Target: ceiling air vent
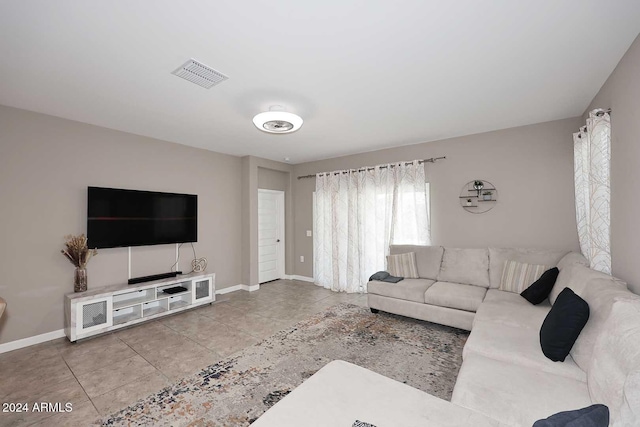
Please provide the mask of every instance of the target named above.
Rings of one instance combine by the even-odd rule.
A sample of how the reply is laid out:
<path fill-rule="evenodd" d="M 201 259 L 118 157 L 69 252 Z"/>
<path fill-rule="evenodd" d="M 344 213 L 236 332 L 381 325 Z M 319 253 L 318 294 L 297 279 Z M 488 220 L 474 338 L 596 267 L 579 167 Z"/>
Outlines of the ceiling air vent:
<path fill-rule="evenodd" d="M 229 77 L 207 66 L 192 59 L 191 59 L 171 73 L 177 76 L 208 89 L 227 79 Z"/>

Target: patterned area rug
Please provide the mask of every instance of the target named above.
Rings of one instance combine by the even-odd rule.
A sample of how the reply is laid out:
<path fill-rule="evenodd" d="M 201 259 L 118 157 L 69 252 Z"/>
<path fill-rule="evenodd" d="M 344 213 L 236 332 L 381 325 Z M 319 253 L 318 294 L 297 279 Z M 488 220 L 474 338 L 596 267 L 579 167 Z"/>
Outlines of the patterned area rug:
<path fill-rule="evenodd" d="M 331 360 L 343 360 L 356 364 L 449 401 L 461 363 L 462 348 L 468 336 L 466 331 L 383 313 L 373 315 L 367 308 L 341 303 L 311 317 L 201 371 L 102 420 L 103 425 L 247 426 L 283 397 Z"/>

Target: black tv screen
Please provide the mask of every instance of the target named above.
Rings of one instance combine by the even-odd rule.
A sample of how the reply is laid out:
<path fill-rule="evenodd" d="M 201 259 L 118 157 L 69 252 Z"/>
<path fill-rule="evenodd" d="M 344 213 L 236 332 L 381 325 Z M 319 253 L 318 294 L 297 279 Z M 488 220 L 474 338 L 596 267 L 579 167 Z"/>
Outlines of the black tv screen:
<path fill-rule="evenodd" d="M 197 242 L 197 195 L 180 194 L 93 187 L 88 187 L 88 199 L 87 234 L 89 248 L 107 248 L 177 243 Z"/>

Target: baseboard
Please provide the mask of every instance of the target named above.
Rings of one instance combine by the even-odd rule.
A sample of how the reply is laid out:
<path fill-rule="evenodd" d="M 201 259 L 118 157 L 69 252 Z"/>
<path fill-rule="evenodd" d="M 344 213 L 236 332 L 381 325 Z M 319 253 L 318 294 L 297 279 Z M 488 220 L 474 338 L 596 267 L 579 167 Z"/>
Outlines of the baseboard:
<path fill-rule="evenodd" d="M 64 329 L 58 330 L 42 334 L 30 337 L 9 342 L 8 343 L 0 344 L 0 354 L 11 351 L 30 346 L 52 340 L 65 337 Z"/>
<path fill-rule="evenodd" d="M 216 290 L 216 294 L 224 294 L 241 290 L 247 291 L 251 292 L 259 290 L 260 286 L 259 284 L 257 285 L 248 285 L 238 284 L 240 285 L 236 285 L 229 287 L 228 287 L 221 289 Z"/>
<path fill-rule="evenodd" d="M 299 275 L 285 275 L 285 277 L 284 278 L 288 280 L 295 280 L 309 282 L 314 283 L 314 279 L 312 277 L 308 277 Z"/>

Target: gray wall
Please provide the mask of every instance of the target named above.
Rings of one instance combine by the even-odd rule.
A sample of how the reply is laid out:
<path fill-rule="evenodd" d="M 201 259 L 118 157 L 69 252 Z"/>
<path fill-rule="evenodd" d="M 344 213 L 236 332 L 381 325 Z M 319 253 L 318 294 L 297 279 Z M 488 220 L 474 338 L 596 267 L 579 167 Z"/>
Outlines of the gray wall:
<path fill-rule="evenodd" d="M 315 179 L 295 179 L 298 176 L 328 171 L 374 165 L 392 162 L 443 156 L 448 159 L 425 165 L 427 178 L 431 185 L 432 240 L 435 245 L 467 247 L 483 247 L 490 246 L 555 248 L 578 250 L 574 202 L 573 175 L 573 149 L 572 134 L 581 122 L 580 118 L 568 119 L 433 142 L 395 148 L 295 165 L 294 170 L 295 274 L 309 277 L 313 275 L 313 237 L 306 237 L 305 230 L 312 230 L 312 196 L 315 186 Z M 459 194 L 464 184 L 475 179 L 487 180 L 497 186 L 499 201 L 494 209 L 485 214 L 477 215 L 466 212 L 459 204 Z M 306 257 L 304 264 L 299 261 L 299 255 Z"/>
<path fill-rule="evenodd" d="M 286 192 L 288 189 L 290 180 L 288 171 L 286 172 L 259 167 L 258 170 L 258 180 L 257 184 L 259 189 L 264 189 L 284 191 Z"/>
<path fill-rule="evenodd" d="M 596 108 L 612 108 L 611 121 L 612 150 L 611 169 L 611 242 L 613 274 L 629 283 L 629 287 L 636 293 L 640 293 L 640 243 L 638 222 L 640 218 L 640 199 L 638 195 L 640 187 L 640 35 L 631 46 L 585 112 L 585 118 L 589 111 Z"/>
<path fill-rule="evenodd" d="M 294 265 L 293 258 L 295 252 L 293 246 L 294 238 L 293 215 L 293 201 L 291 187 L 291 172 L 279 170 L 269 169 L 265 167 L 258 167 L 258 173 L 257 184 L 259 189 L 277 190 L 285 192 L 285 274 L 293 274 Z M 286 169 L 292 169 L 291 165 L 286 165 Z"/>
<path fill-rule="evenodd" d="M 241 158 L 211 152 L 17 109 L 0 106 L 0 234 L 2 241 L 0 248 L 0 296 L 7 300 L 7 310 L 0 322 L 0 344 L 60 329 L 63 325 L 63 295 L 73 291 L 73 267 L 60 253 L 66 234 L 86 233 L 86 193 L 88 185 L 199 194 L 199 241 L 195 245 L 198 256 L 205 256 L 209 262 L 208 270 L 216 273 L 217 288 L 240 284 L 241 266 L 241 221 L 238 213 L 241 207 Z M 88 264 L 89 288 L 127 282 L 127 249 L 104 249 Z M 169 271 L 175 257 L 175 245 L 133 248 L 133 276 Z M 191 247 L 182 248 L 182 269 L 186 271 L 191 255 Z"/>

